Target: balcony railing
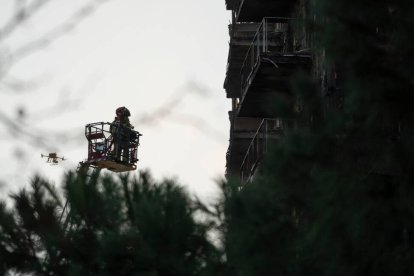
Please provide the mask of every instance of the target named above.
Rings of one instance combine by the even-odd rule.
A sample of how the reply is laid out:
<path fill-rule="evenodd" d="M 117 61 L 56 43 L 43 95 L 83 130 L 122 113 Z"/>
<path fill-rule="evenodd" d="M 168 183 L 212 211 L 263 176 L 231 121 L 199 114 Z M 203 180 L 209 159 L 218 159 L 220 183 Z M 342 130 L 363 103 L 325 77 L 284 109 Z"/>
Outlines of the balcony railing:
<path fill-rule="evenodd" d="M 288 124 L 286 120 L 280 119 L 263 119 L 254 137 L 251 142 L 241 166 L 240 171 L 240 177 L 243 184 L 250 181 L 258 165 L 268 150 L 269 141 L 279 139 L 284 129 L 286 129 Z"/>
<path fill-rule="evenodd" d="M 291 18 L 269 17 L 265 17 L 262 21 L 258 29 L 248 50 L 241 68 L 240 74 L 241 76 L 241 84 L 242 94 L 250 80 L 253 72 L 261 55 L 281 54 L 289 52 L 293 52 L 297 48 L 294 44 L 297 39 L 293 36 L 304 36 L 303 32 L 294 31 L 299 29 L 301 23 L 296 19 Z"/>

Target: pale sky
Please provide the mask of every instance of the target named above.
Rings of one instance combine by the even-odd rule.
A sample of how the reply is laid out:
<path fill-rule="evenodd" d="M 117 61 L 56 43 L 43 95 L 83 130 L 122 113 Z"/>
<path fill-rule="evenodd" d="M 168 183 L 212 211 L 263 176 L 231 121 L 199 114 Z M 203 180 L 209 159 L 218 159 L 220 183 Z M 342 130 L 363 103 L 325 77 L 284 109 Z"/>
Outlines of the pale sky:
<path fill-rule="evenodd" d="M 84 126 L 89 123 L 101 121 L 112 122 L 116 107 L 125 106 L 131 111 L 131 123 L 142 133 L 138 168 L 150 170 L 156 178 L 175 177 L 192 192 L 202 198 L 209 200 L 217 194 L 215 179 L 224 175 L 229 132 L 228 111 L 231 105 L 222 88 L 225 75 L 228 50 L 228 28 L 230 14 L 225 8 L 225 0 L 162 0 L 154 1 L 132 0 L 108 0 L 73 28 L 66 34 L 26 53 L 24 47 L 48 33 L 54 35 L 54 28 L 73 16 L 80 7 L 95 1 L 79 0 L 53 0 L 46 4 L 39 13 L 22 24 L 3 40 L 0 32 L 0 111 L 28 131 L 27 135 L 18 134 L 0 120 L 0 193 L 4 194 L 27 185 L 31 176 L 37 172 L 58 184 L 65 170 L 76 168 L 78 162 L 87 158 L 87 141 L 84 137 Z M 1 0 L 0 5 L 0 26 L 4 26 L 15 10 L 15 0 Z M 56 166 L 49 166 L 39 155 L 53 151 L 69 159 Z M 34 145 L 30 135 L 50 135 L 46 146 Z M 28 88 L 17 91 L 11 88 L 16 80 L 22 81 Z M 7 57 L 12 53 L 21 54 L 16 62 Z M 159 116 L 152 116 L 162 107 L 171 107 L 171 110 L 159 112 Z M 18 108 L 24 110 L 24 116 L 18 117 Z M 54 134 L 63 132 L 71 134 L 64 137 Z M 181 99 L 174 104 L 167 104 L 177 99 Z M 30 3 L 34 1 L 19 1 Z"/>

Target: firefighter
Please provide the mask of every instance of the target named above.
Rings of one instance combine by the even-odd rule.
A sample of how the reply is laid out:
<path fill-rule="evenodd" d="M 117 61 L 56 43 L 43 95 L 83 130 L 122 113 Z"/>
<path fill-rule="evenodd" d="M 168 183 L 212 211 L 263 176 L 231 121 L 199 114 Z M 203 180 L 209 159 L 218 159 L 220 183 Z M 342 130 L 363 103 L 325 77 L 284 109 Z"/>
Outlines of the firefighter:
<path fill-rule="evenodd" d="M 131 132 L 130 130 L 135 128 L 129 122 L 130 113 L 128 109 L 124 106 L 116 109 L 116 116 L 110 128 L 110 131 L 112 135 L 114 147 L 113 154 L 117 160 L 119 160 L 125 163 L 129 163 L 129 147 Z M 120 159 L 122 154 L 122 160 Z"/>

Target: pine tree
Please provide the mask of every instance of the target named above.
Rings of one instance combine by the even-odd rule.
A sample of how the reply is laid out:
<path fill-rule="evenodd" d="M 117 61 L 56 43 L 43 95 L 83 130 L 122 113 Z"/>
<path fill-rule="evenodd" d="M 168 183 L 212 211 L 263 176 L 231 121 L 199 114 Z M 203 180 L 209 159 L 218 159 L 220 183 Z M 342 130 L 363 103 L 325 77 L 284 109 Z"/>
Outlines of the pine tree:
<path fill-rule="evenodd" d="M 39 177 L 34 177 L 30 190 L 25 189 L 12 196 L 14 203 L 13 208 L 6 208 L 4 201 L 0 206 L 0 271 L 2 275 L 9 271 L 39 275 L 201 275 L 212 269 L 220 262 L 218 252 L 206 237 L 209 225 L 195 219 L 195 214 L 199 208 L 182 187 L 170 180 L 165 180 L 159 183 L 155 182 L 145 171 L 138 179 L 131 179 L 127 176 L 123 176 L 118 179 L 97 173 L 92 175 L 69 173 L 64 183 L 64 201 L 54 187 Z M 67 200 L 66 212 L 61 213 Z"/>

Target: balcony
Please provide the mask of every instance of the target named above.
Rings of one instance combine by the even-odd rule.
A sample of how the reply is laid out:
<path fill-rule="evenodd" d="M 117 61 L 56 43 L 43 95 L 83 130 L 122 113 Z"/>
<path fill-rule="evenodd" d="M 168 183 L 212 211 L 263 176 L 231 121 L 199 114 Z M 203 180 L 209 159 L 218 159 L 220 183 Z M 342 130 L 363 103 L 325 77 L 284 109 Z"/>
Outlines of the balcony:
<path fill-rule="evenodd" d="M 261 23 L 238 23 L 234 24 L 229 24 L 229 30 L 230 36 L 229 51 L 227 65 L 226 77 L 224 83 L 224 87 L 226 91 L 227 98 L 239 98 L 241 90 L 240 81 L 240 70 L 247 52 L 258 28 Z"/>
<path fill-rule="evenodd" d="M 282 117 L 286 114 L 280 114 L 275 111 L 275 103 L 277 102 L 290 106 L 293 101 L 291 90 L 290 78 L 297 72 L 301 70 L 309 71 L 311 67 L 311 57 L 306 48 L 306 40 L 305 31 L 302 23 L 295 19 L 269 18 L 264 18 L 257 31 L 248 49 L 241 68 L 240 75 L 241 87 L 240 98 L 240 102 L 238 110 L 238 116 L 245 117 L 261 117 L 263 118 Z"/>
<path fill-rule="evenodd" d="M 229 145 L 226 158 L 227 168 L 226 175 L 231 176 L 238 177 L 241 164 L 248 148 L 262 120 L 258 118 L 251 118 L 233 117 L 230 111 L 230 118 L 231 124 Z"/>
<path fill-rule="evenodd" d="M 267 151 L 270 143 L 280 139 L 284 129 L 288 128 L 288 124 L 286 120 L 278 119 L 263 119 L 250 143 L 246 152 L 244 158 L 240 167 L 240 178 L 242 183 L 244 184 L 251 181 L 253 177 L 255 172 Z"/>
<path fill-rule="evenodd" d="M 290 16 L 297 1 L 295 0 L 226 0 L 226 6 L 228 10 L 233 10 L 233 17 L 236 22 L 260 22 L 263 17 L 269 17 L 273 16 L 284 17 Z"/>

